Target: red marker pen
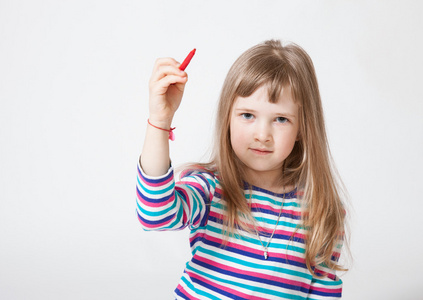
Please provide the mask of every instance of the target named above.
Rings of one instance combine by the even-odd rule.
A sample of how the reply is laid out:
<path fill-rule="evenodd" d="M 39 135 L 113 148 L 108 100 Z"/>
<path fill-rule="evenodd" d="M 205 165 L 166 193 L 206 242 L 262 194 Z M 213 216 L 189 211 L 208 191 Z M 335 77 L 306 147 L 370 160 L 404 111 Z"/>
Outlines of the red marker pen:
<path fill-rule="evenodd" d="M 184 71 L 190 62 L 196 51 L 195 47 L 188 55 L 179 67 L 180 70 Z"/>

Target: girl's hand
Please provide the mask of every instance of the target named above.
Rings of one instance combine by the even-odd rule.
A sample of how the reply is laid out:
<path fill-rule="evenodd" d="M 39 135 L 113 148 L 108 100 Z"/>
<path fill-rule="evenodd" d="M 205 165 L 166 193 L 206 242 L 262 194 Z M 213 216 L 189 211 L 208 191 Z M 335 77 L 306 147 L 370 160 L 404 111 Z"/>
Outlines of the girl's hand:
<path fill-rule="evenodd" d="M 188 80 L 186 72 L 179 70 L 179 63 L 172 58 L 161 58 L 156 61 L 149 84 L 149 105 L 150 121 L 155 125 L 164 128 L 170 127 L 173 117 L 181 102 L 183 93 L 187 80 Z"/>

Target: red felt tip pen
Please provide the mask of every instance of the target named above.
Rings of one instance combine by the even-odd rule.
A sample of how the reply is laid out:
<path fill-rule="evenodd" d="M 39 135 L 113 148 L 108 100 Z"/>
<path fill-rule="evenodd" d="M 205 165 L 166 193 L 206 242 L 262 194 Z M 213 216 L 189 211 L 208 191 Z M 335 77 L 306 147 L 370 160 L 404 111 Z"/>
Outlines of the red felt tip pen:
<path fill-rule="evenodd" d="M 184 71 L 190 62 L 196 51 L 195 47 L 187 56 L 185 59 L 179 67 L 180 70 Z"/>

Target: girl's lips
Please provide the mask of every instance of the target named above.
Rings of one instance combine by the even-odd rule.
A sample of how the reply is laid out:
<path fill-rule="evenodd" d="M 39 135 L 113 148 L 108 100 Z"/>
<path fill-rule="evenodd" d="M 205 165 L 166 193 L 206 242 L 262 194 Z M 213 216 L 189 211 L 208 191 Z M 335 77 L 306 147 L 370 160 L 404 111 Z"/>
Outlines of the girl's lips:
<path fill-rule="evenodd" d="M 260 155 L 264 155 L 272 153 L 273 152 L 268 150 L 262 149 L 251 149 L 253 148 L 249 149 L 254 153 Z"/>

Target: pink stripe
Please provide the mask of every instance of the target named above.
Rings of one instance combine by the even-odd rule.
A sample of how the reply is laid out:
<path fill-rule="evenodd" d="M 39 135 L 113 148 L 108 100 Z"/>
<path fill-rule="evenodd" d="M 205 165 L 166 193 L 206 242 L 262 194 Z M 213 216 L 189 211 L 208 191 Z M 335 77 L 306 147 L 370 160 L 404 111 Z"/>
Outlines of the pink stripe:
<path fill-rule="evenodd" d="M 280 209 L 280 207 L 277 207 L 275 208 L 268 204 L 257 203 L 253 202 L 255 203 L 249 203 L 249 206 L 253 207 L 257 207 L 261 209 L 270 210 L 276 213 L 279 213 Z M 294 215 L 301 216 L 301 212 L 299 211 L 295 211 L 291 209 L 290 210 L 284 209 L 283 208 L 283 212 L 286 212 Z"/>
<path fill-rule="evenodd" d="M 276 230 L 275 233 L 276 235 L 280 235 L 291 236 L 292 234 L 293 233 L 285 230 Z M 265 228 L 260 227 L 257 229 L 261 232 L 265 232 L 270 235 L 272 234 L 273 230 L 272 230 Z M 303 234 L 301 234 L 297 232 L 298 233 L 295 233 L 293 237 L 296 238 L 304 239 L 307 237 Z"/>
<path fill-rule="evenodd" d="M 140 202 L 144 205 L 149 207 L 153 207 L 158 208 L 156 207 L 161 207 L 165 206 L 171 202 L 173 202 L 175 198 L 173 194 L 167 201 L 157 202 L 152 202 L 146 201 L 138 191 L 137 192 L 137 197 L 139 201 Z"/>
<path fill-rule="evenodd" d="M 311 286 L 310 289 L 310 291 L 318 291 L 324 293 L 342 293 L 342 288 L 329 289 L 327 288 L 321 288 L 313 286 Z"/>
<path fill-rule="evenodd" d="M 282 276 L 273 276 L 251 271 L 247 271 L 227 266 L 229 265 L 224 265 L 208 259 L 206 258 L 197 256 L 197 260 L 198 259 L 210 265 L 215 266 L 221 269 L 227 270 L 235 273 L 242 274 L 247 276 L 251 276 L 255 278 L 260 279 L 269 280 L 277 282 L 305 288 L 309 289 L 310 285 L 304 282 L 300 282 L 283 278 Z"/>
<path fill-rule="evenodd" d="M 209 214 L 209 216 L 213 217 L 220 221 L 222 221 L 224 217 L 221 213 L 217 213 L 217 212 L 211 210 Z"/>
<path fill-rule="evenodd" d="M 304 191 L 299 191 L 297 190 L 294 195 L 297 199 L 299 195 L 299 197 L 305 196 L 304 195 Z"/>
<path fill-rule="evenodd" d="M 222 200 L 223 198 L 223 190 L 219 188 L 216 186 L 216 193 L 220 194 L 221 196 L 222 194 Z"/>
<path fill-rule="evenodd" d="M 214 173 L 206 168 L 200 165 L 193 165 L 192 168 L 186 169 L 181 172 L 181 178 L 186 177 L 203 173 L 206 173 L 211 176 L 214 176 Z M 187 175 L 188 173 L 192 173 L 188 175 Z"/>
<path fill-rule="evenodd" d="M 189 294 L 188 293 L 180 283 L 177 288 L 179 291 L 191 300 L 191 299 L 194 300 L 200 300 L 200 299 L 193 296 Z"/>
<path fill-rule="evenodd" d="M 180 183 L 189 185 L 194 188 L 195 188 L 195 192 L 199 192 L 200 191 L 205 194 L 206 194 L 204 188 L 201 184 L 195 182 L 181 181 Z M 185 199 L 189 199 L 190 201 L 186 201 L 188 205 L 190 210 L 191 210 L 191 201 L 195 201 L 193 197 L 188 197 L 188 195 L 186 191 L 182 189 L 181 188 L 181 192 L 182 190 L 185 196 Z M 179 188 L 178 191 L 180 191 Z"/>
<path fill-rule="evenodd" d="M 183 209 L 183 224 L 187 224 L 188 222 L 188 218 L 189 218 L 188 214 L 191 214 L 191 216 L 193 212 L 191 210 L 191 202 L 192 200 L 188 195 L 184 189 L 177 189 L 177 191 L 183 199 L 184 200 L 180 199 L 180 201 L 184 201 L 187 205 L 188 206 L 188 210 L 182 208 L 180 209 Z M 182 203 L 181 205 L 183 205 Z"/>
<path fill-rule="evenodd" d="M 187 273 L 190 277 L 195 278 L 201 281 L 218 289 L 232 294 L 244 299 L 257 300 L 269 300 L 266 298 L 258 297 L 250 295 L 234 290 L 211 281 L 201 276 L 190 271 L 187 271 Z"/>
<path fill-rule="evenodd" d="M 189 196 L 186 191 L 187 190 L 185 190 L 181 188 L 176 187 L 175 189 L 177 193 L 181 195 L 187 205 L 189 210 L 191 210 L 191 205 L 190 200 L 191 200 Z"/>
<path fill-rule="evenodd" d="M 338 259 L 339 261 L 340 255 L 340 253 L 335 251 L 334 253 L 333 251 L 333 255 L 337 261 Z"/>
<path fill-rule="evenodd" d="M 150 229 L 154 229 L 158 228 L 163 227 L 173 221 L 174 220 L 171 220 L 169 221 L 156 224 L 152 225 L 154 224 L 148 224 L 144 222 L 138 217 L 139 222 L 141 223 L 143 227 Z"/>
<path fill-rule="evenodd" d="M 190 236 L 189 240 L 191 244 L 195 239 L 200 238 L 198 239 L 202 239 L 202 237 L 206 234 L 203 232 L 197 232 L 195 235 L 191 236 Z"/>
<path fill-rule="evenodd" d="M 254 204 L 253 206 L 254 208 L 258 208 L 261 210 L 268 210 L 272 211 L 277 214 L 279 214 L 280 208 L 274 208 L 268 205 Z M 301 212 L 290 210 L 283 209 L 282 212 L 288 214 L 290 214 L 294 216 L 299 217 L 301 216 Z M 251 204 L 250 206 L 252 206 Z"/>
<path fill-rule="evenodd" d="M 202 191 L 203 193 L 204 191 L 204 187 L 200 184 L 196 182 L 190 181 L 179 181 L 181 182 L 177 182 L 179 183 L 188 185 L 196 188 L 197 189 Z"/>
<path fill-rule="evenodd" d="M 261 255 L 263 254 L 263 251 L 255 249 L 249 247 L 234 243 L 228 241 L 227 246 L 254 254 Z M 223 240 L 218 238 L 217 238 L 207 235 L 206 239 L 213 242 L 220 244 L 223 244 Z"/>
<path fill-rule="evenodd" d="M 324 270 L 319 269 L 319 267 L 318 265 L 315 269 L 315 273 L 321 276 L 327 276 L 328 278 L 333 280 L 336 281 L 336 276 L 333 272 L 332 274 L 331 271 L 334 272 L 336 271 L 330 270 L 329 272 L 325 272 Z"/>

